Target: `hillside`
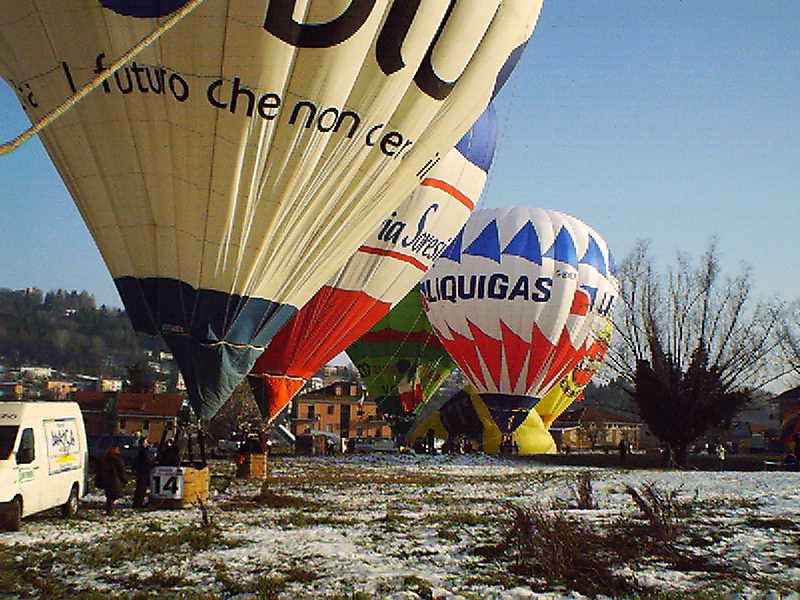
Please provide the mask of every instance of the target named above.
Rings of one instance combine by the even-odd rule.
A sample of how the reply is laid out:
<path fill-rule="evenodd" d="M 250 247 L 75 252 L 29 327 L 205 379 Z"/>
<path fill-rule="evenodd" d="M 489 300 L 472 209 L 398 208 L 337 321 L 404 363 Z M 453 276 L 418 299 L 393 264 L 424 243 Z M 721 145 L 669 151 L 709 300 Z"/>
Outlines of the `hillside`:
<path fill-rule="evenodd" d="M 104 306 L 97 307 L 93 295 L 88 292 L 57 290 L 46 293 L 39 289 L 13 290 L 0 288 L 0 363 L 13 367 L 25 364 L 46 365 L 59 370 L 106 376 L 126 375 L 126 366 L 143 359 L 145 350 L 166 350 L 159 339 L 135 334 L 124 310 Z"/>

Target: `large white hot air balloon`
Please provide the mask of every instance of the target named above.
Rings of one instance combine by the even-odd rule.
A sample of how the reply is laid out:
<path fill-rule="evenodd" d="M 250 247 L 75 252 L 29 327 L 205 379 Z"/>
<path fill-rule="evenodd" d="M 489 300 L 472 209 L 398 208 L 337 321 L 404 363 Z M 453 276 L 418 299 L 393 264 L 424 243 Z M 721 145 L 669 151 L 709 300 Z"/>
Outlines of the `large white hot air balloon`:
<path fill-rule="evenodd" d="M 40 136 L 84 218 L 115 281 L 136 330 L 162 335 L 173 351 L 187 385 L 192 406 L 201 418 L 210 418 L 248 371 L 271 337 L 330 278 L 393 207 L 413 189 L 483 112 L 533 30 L 542 0 L 35 0 L 5 1 L 0 16 L 0 73 L 19 93 L 19 99 L 33 120 L 43 117 L 133 49 L 141 50 L 97 89 L 71 107 Z"/>
<path fill-rule="evenodd" d="M 598 233 L 578 219 L 556 211 L 527 207 L 475 210 L 460 234 L 424 277 L 420 284 L 429 320 L 446 348 L 480 395 L 501 432 L 509 434 L 520 425 L 534 405 L 565 375 L 571 371 L 589 350 L 607 323 L 617 292 L 613 261 L 605 242 Z"/>

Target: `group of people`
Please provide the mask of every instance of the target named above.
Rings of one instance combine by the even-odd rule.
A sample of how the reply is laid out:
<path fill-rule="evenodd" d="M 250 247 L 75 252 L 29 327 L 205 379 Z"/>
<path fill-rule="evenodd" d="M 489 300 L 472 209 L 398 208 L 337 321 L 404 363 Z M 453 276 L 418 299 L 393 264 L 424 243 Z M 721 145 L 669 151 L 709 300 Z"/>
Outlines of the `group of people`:
<path fill-rule="evenodd" d="M 513 438 L 511 435 L 504 435 L 501 442 L 499 446 L 499 451 L 501 455 L 519 455 L 519 446 L 517 442 Z"/>
<path fill-rule="evenodd" d="M 453 436 L 444 442 L 441 448 L 442 454 L 469 454 L 477 451 L 471 440 L 465 436 Z"/>
<path fill-rule="evenodd" d="M 154 459 L 149 440 L 144 436 L 140 441 L 138 450 L 133 460 L 132 468 L 135 479 L 135 487 L 133 497 L 133 508 L 143 508 L 147 505 L 145 501 L 150 485 L 150 477 L 152 469 L 156 464 L 167 466 L 180 466 L 180 449 L 173 439 L 167 440 Z M 129 480 L 125 463 L 121 455 L 119 446 L 112 444 L 108 449 L 106 454 L 96 463 L 95 486 L 105 491 L 105 511 L 107 515 L 113 514 L 114 503 L 123 496 L 124 489 Z"/>

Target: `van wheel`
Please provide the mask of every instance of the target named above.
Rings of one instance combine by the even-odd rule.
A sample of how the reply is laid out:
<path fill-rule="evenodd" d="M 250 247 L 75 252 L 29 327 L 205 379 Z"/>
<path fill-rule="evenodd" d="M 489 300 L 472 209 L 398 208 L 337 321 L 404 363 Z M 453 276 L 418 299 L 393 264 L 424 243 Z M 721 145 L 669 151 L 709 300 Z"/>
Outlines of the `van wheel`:
<path fill-rule="evenodd" d="M 73 517 L 77 513 L 78 507 L 78 491 L 77 484 L 74 484 L 71 489 L 70 494 L 66 502 L 61 507 L 61 513 L 63 517 L 68 518 Z"/>
<path fill-rule="evenodd" d="M 16 498 L 10 502 L 7 510 L 4 515 L 4 522 L 5 528 L 9 531 L 19 531 L 21 527 L 22 510 L 21 499 Z"/>

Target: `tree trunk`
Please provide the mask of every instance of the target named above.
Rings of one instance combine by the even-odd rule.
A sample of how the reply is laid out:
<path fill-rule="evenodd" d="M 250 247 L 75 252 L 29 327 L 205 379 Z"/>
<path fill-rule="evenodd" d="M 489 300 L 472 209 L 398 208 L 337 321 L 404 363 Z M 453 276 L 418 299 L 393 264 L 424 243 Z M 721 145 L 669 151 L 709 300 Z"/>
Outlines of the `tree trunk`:
<path fill-rule="evenodd" d="M 688 468 L 689 464 L 689 451 L 688 453 L 689 446 L 688 442 L 682 441 L 678 441 L 670 444 L 670 463 L 672 467 L 683 469 Z"/>

